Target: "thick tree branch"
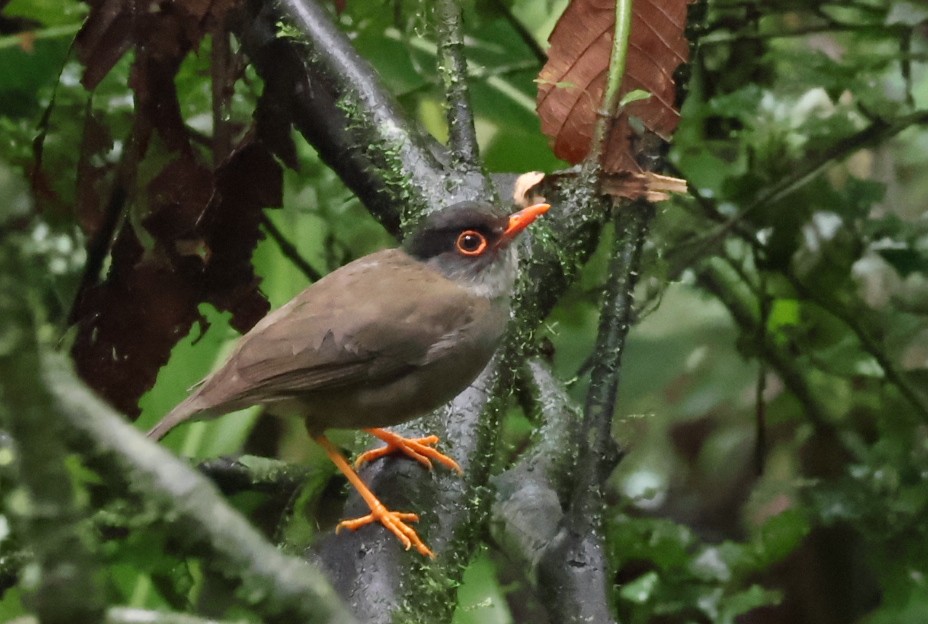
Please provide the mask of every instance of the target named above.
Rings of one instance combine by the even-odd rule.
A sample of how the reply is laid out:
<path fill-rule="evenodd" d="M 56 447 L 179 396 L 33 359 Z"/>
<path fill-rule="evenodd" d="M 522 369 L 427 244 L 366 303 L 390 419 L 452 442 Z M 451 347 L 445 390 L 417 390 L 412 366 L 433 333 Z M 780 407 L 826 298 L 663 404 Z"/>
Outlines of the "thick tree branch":
<path fill-rule="evenodd" d="M 561 599 L 554 602 L 553 620 L 560 622 L 612 622 L 609 571 L 603 539 L 604 483 L 619 461 L 620 452 L 611 434 L 626 334 L 633 319 L 633 290 L 637 280 L 642 248 L 653 214 L 653 207 L 645 202 L 636 202 L 616 211 L 615 224 L 616 232 L 603 301 L 599 330 L 591 374 L 591 384 L 584 410 L 584 418 L 580 433 L 581 454 L 578 461 L 573 499 L 563 521 L 561 535 L 548 550 L 540 565 L 539 583 L 545 591 L 557 594 Z"/>
<path fill-rule="evenodd" d="M 0 391 L 3 401 L 0 410 L 15 444 L 5 448 L 12 449 L 21 495 L 7 498 L 10 514 L 19 523 L 21 535 L 27 540 L 38 568 L 38 578 L 32 593 L 32 604 L 42 623 L 96 623 L 103 614 L 103 596 L 96 578 L 96 564 L 80 528 L 81 514 L 77 504 L 71 475 L 65 463 L 67 455 L 61 422 L 48 414 L 55 412 L 55 401 L 37 377 L 40 366 L 37 330 L 30 294 L 18 279 L 26 275 L 11 244 L 6 255 L 0 250 L 0 269 L 11 272 L 0 279 L 0 314 L 4 319 L 4 327 L 0 332 Z"/>
<path fill-rule="evenodd" d="M 254 599 L 253 607 L 267 622 L 327 622 L 338 623 L 354 621 L 323 576 L 315 568 L 282 553 L 264 539 L 240 514 L 229 506 L 209 481 L 165 449 L 152 443 L 88 390 L 75 376 L 62 355 L 45 353 L 41 363 L 43 381 L 55 396 L 60 414 L 73 434 L 84 448 L 108 458 L 118 467 L 110 472 L 166 506 L 181 539 L 204 544 L 211 550 L 224 574 L 240 580 Z"/>
<path fill-rule="evenodd" d="M 514 466 L 491 480 L 496 492 L 491 518 L 491 531 L 498 544 L 509 557 L 528 567 L 527 577 L 535 578 L 540 561 L 560 531 L 564 508 L 571 489 L 579 444 L 578 425 L 581 417 L 578 409 L 548 364 L 538 359 L 531 359 L 523 368 L 521 389 L 538 424 L 530 447 Z M 550 612 L 554 613 L 556 603 L 564 597 L 549 591 L 543 591 L 538 594 Z"/>
<path fill-rule="evenodd" d="M 279 118 L 292 120 L 298 130 L 317 150 L 320 156 L 394 236 L 399 236 L 402 216 L 423 214 L 429 207 L 442 205 L 446 198 L 444 187 L 443 148 L 424 134 L 405 117 L 368 63 L 362 59 L 320 6 L 314 0 L 282 0 L 279 4 L 254 1 L 250 12 L 242 17 L 237 26 L 245 49 L 265 83 L 265 100 L 275 108 L 264 117 L 268 125 L 281 122 Z M 288 15 L 302 36 L 300 40 L 278 36 L 281 11 Z"/>

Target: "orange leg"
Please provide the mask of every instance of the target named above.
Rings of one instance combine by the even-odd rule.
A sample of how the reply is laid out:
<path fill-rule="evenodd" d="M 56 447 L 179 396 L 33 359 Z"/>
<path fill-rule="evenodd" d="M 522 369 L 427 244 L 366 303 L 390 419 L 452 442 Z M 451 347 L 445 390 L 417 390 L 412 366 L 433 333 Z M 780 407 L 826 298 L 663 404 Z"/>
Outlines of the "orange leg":
<path fill-rule="evenodd" d="M 418 521 L 418 516 L 413 513 L 394 512 L 386 508 L 363 482 L 334 445 L 323 435 L 318 435 L 313 438 L 325 451 L 333 462 L 360 494 L 371 510 L 370 514 L 356 519 L 341 521 L 336 528 L 336 533 L 343 528 L 354 530 L 371 523 L 379 522 L 396 535 L 407 550 L 412 546 L 422 555 L 434 558 L 434 554 L 421 540 L 415 530 L 405 523 Z"/>
<path fill-rule="evenodd" d="M 464 474 L 457 462 L 433 448 L 440 440 L 434 435 L 421 438 L 406 438 L 386 430 L 378 428 L 370 428 L 364 430 L 384 441 L 386 446 L 368 451 L 361 454 L 356 458 L 354 465 L 356 469 L 365 463 L 378 459 L 384 456 L 400 452 L 419 462 L 431 471 L 432 465 L 430 459 L 435 460 L 460 474 Z"/>

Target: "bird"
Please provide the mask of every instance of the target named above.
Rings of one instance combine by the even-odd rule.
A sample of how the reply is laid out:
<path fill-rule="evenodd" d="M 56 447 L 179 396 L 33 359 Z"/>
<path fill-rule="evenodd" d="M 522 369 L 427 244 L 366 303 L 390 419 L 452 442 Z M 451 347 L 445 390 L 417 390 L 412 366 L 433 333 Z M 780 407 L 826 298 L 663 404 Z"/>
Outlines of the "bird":
<path fill-rule="evenodd" d="M 148 432 L 148 437 L 157 441 L 182 422 L 208 419 L 258 404 L 270 413 L 302 417 L 309 433 L 367 503 L 370 514 L 338 523 L 336 532 L 379 522 L 396 536 L 407 551 L 412 546 L 425 557 L 435 556 L 409 523 L 418 521 L 418 514 L 387 509 L 324 433 L 329 429 L 363 429 L 387 445 L 359 455 L 354 468 L 392 453 L 404 454 L 430 468 L 432 459 L 462 474 L 459 464 L 437 450 L 438 437 L 405 438 L 385 429 L 434 411 L 468 387 L 487 365 L 506 328 L 517 271 L 516 237 L 551 206 L 537 203 L 510 214 L 485 201 L 463 201 L 430 213 L 399 247 L 381 250 L 357 259 L 326 275 L 264 318 L 239 339 L 227 361 L 191 389 L 191 393 Z"/>

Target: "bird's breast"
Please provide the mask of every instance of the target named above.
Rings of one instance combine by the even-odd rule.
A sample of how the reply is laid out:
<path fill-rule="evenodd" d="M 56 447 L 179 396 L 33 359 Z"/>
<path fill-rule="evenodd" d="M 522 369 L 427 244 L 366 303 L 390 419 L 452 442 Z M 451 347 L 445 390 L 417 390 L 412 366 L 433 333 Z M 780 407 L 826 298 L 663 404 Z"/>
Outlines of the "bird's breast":
<path fill-rule="evenodd" d="M 376 380 L 346 388 L 312 393 L 301 400 L 307 426 L 312 430 L 322 430 L 330 428 L 365 428 L 395 425 L 426 414 L 448 402 L 468 387 L 486 366 L 493 354 L 506 325 L 509 310 L 491 305 L 465 326 L 445 336 L 433 346 L 434 352 L 422 362 L 409 364 L 391 378 Z"/>

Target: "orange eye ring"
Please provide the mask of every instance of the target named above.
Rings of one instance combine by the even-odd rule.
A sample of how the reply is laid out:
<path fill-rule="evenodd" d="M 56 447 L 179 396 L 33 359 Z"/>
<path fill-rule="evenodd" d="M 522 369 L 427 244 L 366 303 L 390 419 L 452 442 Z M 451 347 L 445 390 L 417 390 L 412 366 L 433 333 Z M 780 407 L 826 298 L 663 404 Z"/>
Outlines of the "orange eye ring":
<path fill-rule="evenodd" d="M 488 246 L 488 242 L 485 236 L 479 232 L 474 230 L 464 230 L 458 237 L 455 244 L 457 250 L 461 255 L 472 257 L 478 256 L 484 252 Z"/>

